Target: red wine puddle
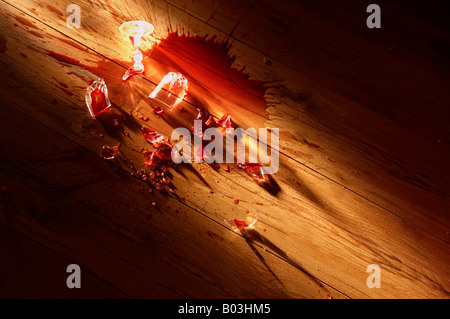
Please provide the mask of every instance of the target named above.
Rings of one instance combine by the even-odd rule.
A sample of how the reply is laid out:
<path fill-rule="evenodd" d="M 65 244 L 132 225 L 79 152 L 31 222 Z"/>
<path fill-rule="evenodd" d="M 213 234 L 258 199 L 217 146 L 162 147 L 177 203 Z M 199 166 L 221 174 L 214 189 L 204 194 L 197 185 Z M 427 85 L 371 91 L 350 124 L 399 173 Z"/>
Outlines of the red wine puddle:
<path fill-rule="evenodd" d="M 216 121 L 229 114 L 234 127 L 252 127 L 259 128 L 264 126 L 267 117 L 266 110 L 268 106 L 264 99 L 267 82 L 250 78 L 242 69 L 238 70 L 232 66 L 235 57 L 230 55 L 230 45 L 225 42 L 217 42 L 214 37 L 209 38 L 205 37 L 180 35 L 175 32 L 171 32 L 150 50 L 144 51 L 145 79 L 135 76 L 126 81 L 121 80 L 126 68 L 132 65 L 132 48 L 130 44 L 130 59 L 125 61 L 104 59 L 82 62 L 69 56 L 52 51 L 48 51 L 48 55 L 62 63 L 80 67 L 105 80 L 113 108 L 117 109 L 124 108 L 121 112 L 131 114 L 131 110 L 136 110 L 137 105 L 147 105 L 151 108 L 150 103 L 147 96 L 164 76 L 169 72 L 178 72 L 184 75 L 188 80 L 189 92 L 185 100 L 195 108 L 205 109 L 216 117 Z M 136 170 L 131 162 L 127 164 L 133 170 L 135 175 L 152 184 L 156 189 L 164 190 L 164 185 L 168 185 L 168 192 L 173 194 L 173 186 L 170 181 L 170 176 L 166 171 L 166 167 L 170 166 L 167 158 L 167 148 L 163 145 L 154 145 L 154 151 L 142 150 L 142 159 L 146 164 L 143 169 Z M 177 115 L 185 118 L 183 123 L 186 128 L 195 118 L 191 110 Z M 84 78 L 74 68 L 67 74 L 73 74 L 84 80 Z M 73 47 L 80 50 L 79 45 L 74 43 Z M 225 171 L 230 172 L 229 166 L 225 165 Z M 140 119 L 146 118 L 141 115 L 135 115 Z M 177 108 L 170 112 L 180 112 Z M 71 40 L 65 42 L 71 45 Z M 67 88 L 62 87 L 67 94 Z M 83 104 L 80 108 L 87 107 Z M 109 148 L 105 147 L 103 152 Z"/>

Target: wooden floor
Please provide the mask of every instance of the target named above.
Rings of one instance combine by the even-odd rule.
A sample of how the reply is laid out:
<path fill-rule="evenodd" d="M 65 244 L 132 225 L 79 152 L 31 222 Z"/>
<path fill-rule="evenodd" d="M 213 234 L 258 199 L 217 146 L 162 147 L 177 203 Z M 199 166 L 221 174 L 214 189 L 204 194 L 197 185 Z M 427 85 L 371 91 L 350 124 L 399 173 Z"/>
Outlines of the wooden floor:
<path fill-rule="evenodd" d="M 51 0 L 0 0 L 0 241 L 0 298 L 325 298 L 328 294 L 336 298 L 450 298 L 450 160 L 450 65 L 449 6 L 417 1 L 400 4 L 380 0 L 382 29 L 368 29 L 366 23 L 368 1 L 308 1 L 76 0 L 81 9 L 81 28 L 67 28 L 66 2 Z M 167 137 L 175 127 L 191 127 L 197 107 L 206 108 L 216 119 L 229 112 L 235 126 L 280 128 L 280 170 L 263 184 L 255 181 L 234 165 L 216 167 L 205 164 L 181 165 L 171 169 L 173 192 L 155 190 L 135 173 L 144 167 L 142 149 L 152 149 L 139 132 L 142 125 L 154 128 Z M 181 104 L 183 112 L 176 110 L 159 119 L 146 98 L 167 71 L 181 71 L 189 80 L 189 94 Z M 146 74 L 122 83 L 121 76 L 131 64 L 132 42 L 118 32 L 121 22 L 142 18 L 156 26 L 153 35 L 143 39 Z M 95 120 L 90 116 L 84 101 L 87 83 L 99 77 L 106 79 L 113 108 Z M 78 263 L 82 272 L 82 289 L 66 288 L 66 266 Z M 259 218 L 253 229 L 242 232 L 230 228 L 225 219 L 247 220 L 256 214 Z M 367 287 L 368 265 L 380 265 L 381 288 Z M 113 146 L 121 143 L 121 151 L 112 163 L 98 156 L 103 145 Z"/>

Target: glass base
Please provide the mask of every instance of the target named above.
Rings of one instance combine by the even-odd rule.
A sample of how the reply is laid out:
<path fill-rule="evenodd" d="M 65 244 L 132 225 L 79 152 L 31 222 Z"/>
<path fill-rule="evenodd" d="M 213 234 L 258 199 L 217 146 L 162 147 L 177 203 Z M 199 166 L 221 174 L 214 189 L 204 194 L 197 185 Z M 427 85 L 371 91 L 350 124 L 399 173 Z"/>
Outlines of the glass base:
<path fill-rule="evenodd" d="M 133 67 L 130 67 L 125 73 L 122 78 L 123 81 L 125 81 L 132 77 L 132 76 L 139 75 L 144 73 L 144 70 L 142 69 L 137 69 Z"/>

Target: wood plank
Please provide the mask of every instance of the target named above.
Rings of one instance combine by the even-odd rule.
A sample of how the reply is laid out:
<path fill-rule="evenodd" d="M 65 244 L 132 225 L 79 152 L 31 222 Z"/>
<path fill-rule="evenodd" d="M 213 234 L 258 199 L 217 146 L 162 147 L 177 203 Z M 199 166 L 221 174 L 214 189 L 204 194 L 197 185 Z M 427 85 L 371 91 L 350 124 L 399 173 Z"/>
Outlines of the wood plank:
<path fill-rule="evenodd" d="M 310 72 L 296 70 L 275 60 L 269 66 L 263 62 L 266 55 L 243 42 L 238 35 L 249 28 L 254 32 L 274 32 L 273 21 L 267 22 L 269 3 L 251 10 L 252 19 L 240 21 L 233 34 L 237 34 L 231 48 L 231 53 L 236 55 L 236 67 L 247 65 L 246 70 L 255 78 L 264 80 L 283 79 L 282 88 L 271 88 L 268 100 L 274 102 L 267 110 L 269 114 L 268 119 L 246 114 L 244 108 L 234 107 L 234 114 L 244 114 L 242 124 L 255 127 L 264 122 L 264 126 L 281 127 L 285 130 L 281 135 L 282 145 L 281 151 L 301 165 L 306 165 L 315 171 L 362 196 L 441 239 L 448 241 L 449 216 L 446 209 L 449 202 L 447 185 L 450 181 L 446 160 L 450 152 L 446 144 L 445 126 L 437 123 L 446 123 L 445 108 L 440 104 L 448 99 L 447 90 L 429 91 L 442 86 L 448 86 L 448 79 L 442 78 L 442 71 L 435 80 L 427 83 L 440 83 L 422 91 L 424 97 L 413 100 L 405 98 L 404 90 L 410 87 L 406 85 L 415 78 L 405 71 L 409 65 L 422 65 L 415 56 L 407 57 L 408 51 L 401 55 L 391 55 L 384 42 L 364 33 L 354 36 L 374 52 L 366 59 L 370 61 L 377 54 L 376 59 L 389 62 L 378 63 L 376 67 L 387 69 L 396 65 L 400 68 L 396 74 L 404 76 L 402 90 L 396 90 L 396 101 L 405 105 L 414 102 L 413 112 L 399 112 L 407 122 L 402 124 L 380 110 L 360 107 L 367 105 L 365 96 L 372 96 L 376 93 L 353 96 L 359 92 L 351 92 L 351 97 L 336 88 L 335 82 L 350 87 L 355 82 L 344 79 L 337 70 L 336 78 L 324 77 L 328 82 L 319 81 L 314 74 L 317 64 L 323 64 L 324 70 L 318 75 L 324 75 L 327 65 L 320 62 L 315 51 L 326 52 L 330 47 L 326 37 L 321 47 L 303 51 Z M 165 38 L 168 27 L 196 34 L 216 34 L 218 42 L 229 37 L 230 29 L 211 18 L 207 24 L 165 2 L 155 1 L 148 2 L 130 1 L 117 5 L 113 2 L 94 1 L 82 3 L 82 10 L 88 15 L 84 25 L 88 32 L 83 29 L 66 29 L 65 19 L 47 7 L 63 9 L 57 2 L 45 5 L 39 2 L 24 4 L 23 9 L 82 43 L 89 43 L 89 47 L 121 61 L 128 59 L 129 43 L 118 38 L 117 29 L 121 22 L 131 19 L 145 18 L 155 24 L 157 38 Z M 348 23 L 334 23 L 343 10 L 333 13 L 333 7 L 310 6 L 301 12 L 301 18 L 310 15 L 323 22 L 317 32 L 333 23 L 344 29 L 341 33 L 346 34 L 353 29 L 359 6 L 349 11 Z M 426 101 L 427 114 L 434 114 L 427 123 L 416 124 L 416 113 L 422 110 L 417 102 L 429 96 L 435 97 L 435 108 Z M 348 56 L 340 67 L 355 72 L 354 79 L 360 72 L 360 68 L 348 63 L 361 63 L 360 59 L 354 60 L 349 49 L 339 52 Z M 241 6 L 235 15 L 229 6 L 220 6 L 215 10 L 205 10 L 223 16 L 241 17 Z M 298 10 L 279 2 L 281 14 L 296 14 Z M 215 103 L 208 103 L 216 117 L 223 113 L 223 109 Z M 287 50 L 282 57 L 296 61 L 297 50 Z M 387 94 L 393 94 L 391 89 L 382 88 L 379 99 L 388 100 Z M 359 45 L 350 48 L 364 57 L 367 50 Z M 437 70 L 424 67 L 422 71 L 431 79 Z M 248 26 L 255 21 L 264 25 L 254 30 Z M 96 17 L 104 15 L 111 24 L 103 24 Z M 105 35 L 106 40 L 99 43 L 95 32 Z M 374 68 L 374 81 L 380 77 L 381 70 Z M 436 128 L 430 141 L 429 134 L 415 128 L 423 128 L 430 132 Z M 255 39 L 262 38 L 258 33 L 247 36 Z M 309 142 L 319 145 L 320 149 L 311 146 Z M 348 42 L 347 48 L 353 43 L 349 36 Z M 269 45 L 273 50 L 281 45 Z M 303 39 L 301 34 L 293 33 L 297 37 Z M 370 62 L 365 69 L 373 68 Z M 295 31 L 304 28 L 292 27 Z M 325 21 L 330 14 L 332 19 Z M 205 19 L 206 14 L 198 19 Z M 218 100 L 225 100 L 219 95 Z"/>
<path fill-rule="evenodd" d="M 150 194 L 142 182 L 120 170 L 114 170 L 112 166 L 86 150 L 2 104 L 1 133 L 0 141 L 2 158 L 0 171 L 5 202 L 2 206 L 0 220 L 68 259 L 72 260 L 104 281 L 134 297 L 141 298 L 321 298 L 329 294 L 337 298 L 344 296 L 297 268 L 289 264 L 260 247 L 199 214 L 187 206 L 161 194 Z M 151 204 L 154 200 L 159 204 L 155 209 Z M 92 291 L 94 295 L 103 291 Z M 5 296 L 12 296 L 5 290 Z"/>
<path fill-rule="evenodd" d="M 52 252 L 13 229 L 0 222 L 0 239 L 2 243 L 0 246 L 0 296 L 2 299 L 17 298 L 23 299 L 28 298 L 103 298 L 128 298 L 128 296 L 108 285 L 97 277 L 82 269 L 81 288 L 77 289 L 69 289 L 66 285 L 67 277 L 71 274 L 66 272 L 68 265 L 74 263 Z M 2 193 L 6 191 L 6 186 L 3 187 Z M 0 209 L 4 212 L 4 206 Z"/>
<path fill-rule="evenodd" d="M 368 207 L 366 201 L 343 189 L 302 167 L 297 167 L 286 159 L 286 165 L 277 176 L 284 191 L 276 197 L 264 191 L 237 171 L 230 176 L 206 168 L 199 174 L 208 183 L 203 185 L 195 173 L 187 171 L 184 177 L 177 175 L 174 182 L 180 197 L 184 197 L 188 205 L 195 208 L 219 222 L 237 215 L 234 200 L 236 189 L 241 192 L 246 207 L 264 217 L 260 222 L 267 228 L 267 237 L 262 245 L 288 261 L 301 266 L 308 272 L 354 297 L 369 296 L 394 296 L 405 297 L 404 290 L 408 291 L 414 283 L 413 293 L 421 296 L 446 294 L 446 262 L 439 259 L 449 250 L 447 246 L 393 216 L 385 216 L 385 212 L 376 207 Z M 23 61 L 23 57 L 16 52 L 24 52 L 32 62 L 27 62 L 27 68 L 21 69 L 22 77 L 3 79 L 4 84 L 18 91 L 24 80 L 29 78 L 34 89 L 40 81 L 35 75 L 43 64 L 47 74 L 55 75 L 56 80 L 42 88 L 52 93 L 43 96 L 26 87 L 21 88 L 22 95 L 18 96 L 16 92 L 6 97 L 15 107 L 24 111 L 96 153 L 103 143 L 117 142 L 121 135 L 116 132 L 110 136 L 105 133 L 105 141 L 99 140 L 99 132 L 106 133 L 98 122 L 89 121 L 83 103 L 83 90 L 74 90 L 68 95 L 58 83 L 69 83 L 71 88 L 82 86 L 83 81 L 70 72 L 76 71 L 92 78 L 92 74 L 75 66 L 68 65 L 49 57 L 44 48 L 57 47 L 61 53 L 70 52 L 72 58 L 81 61 L 96 59 L 96 55 L 89 51 L 73 48 L 64 41 L 57 41 L 46 46 L 39 42 L 40 53 L 16 42 L 12 36 L 8 38 L 5 68 L 10 64 L 20 67 L 16 61 Z M 365 267 L 374 260 L 381 260 L 393 269 L 388 281 L 396 284 L 383 291 L 369 291 L 365 285 Z M 139 133 L 129 130 L 136 143 L 123 139 L 124 151 L 137 150 L 142 143 L 138 140 Z M 111 63 L 108 70 L 110 77 L 123 73 L 125 68 Z M 395 237 L 389 239 L 388 245 L 377 237 L 391 229 Z M 419 286 L 409 277 L 403 277 L 403 272 L 425 279 Z M 46 98 L 50 95 L 54 95 L 60 108 L 51 107 L 52 103 Z M 421 238 L 420 247 L 410 247 L 409 240 Z M 164 133 L 171 130 L 153 118 L 147 123 L 158 123 Z M 31 41 L 26 45 L 33 44 L 32 35 L 21 36 L 21 41 Z M 44 36 L 54 40 L 54 33 L 47 29 Z M 215 194 L 209 194 L 210 185 L 216 185 Z M 126 109 L 123 100 L 115 110 Z M 92 199 L 87 198 L 90 206 L 99 205 Z M 436 291 L 434 281 L 445 288 Z M 215 195 L 214 206 L 208 205 L 212 200 L 206 199 Z M 147 84 L 137 83 L 136 89 L 145 92 L 141 85 Z M 259 237 L 253 236 L 250 242 L 257 242 Z M 266 207 L 275 207 L 269 215 Z M 299 243 L 304 247 L 302 252 L 298 250 Z M 349 240 L 341 244 L 342 236 Z M 430 273 L 424 269 L 432 265 Z M 347 263 L 348 259 L 353 261 L 351 267 Z M 295 167 L 295 172 L 285 167 Z M 298 216 L 298 211 L 307 213 Z M 133 122 L 124 125 L 134 126 Z M 358 278 L 352 277 L 359 272 Z M 55 122 L 55 116 L 61 120 Z M 139 155 L 129 157 L 137 159 Z M 90 191 L 96 191 L 94 185 Z M 69 110 L 68 105 L 74 106 Z"/>

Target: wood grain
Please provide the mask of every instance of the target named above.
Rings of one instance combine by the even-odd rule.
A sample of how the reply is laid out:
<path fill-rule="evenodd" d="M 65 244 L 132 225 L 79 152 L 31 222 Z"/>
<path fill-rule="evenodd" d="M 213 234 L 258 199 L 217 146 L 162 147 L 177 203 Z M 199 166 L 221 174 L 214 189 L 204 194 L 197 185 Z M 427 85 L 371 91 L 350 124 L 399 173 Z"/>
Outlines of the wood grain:
<path fill-rule="evenodd" d="M 344 106 L 353 116 L 372 119 L 375 128 L 385 127 L 385 132 L 375 131 L 353 121 L 323 121 L 323 117 L 305 119 L 298 114 L 306 102 L 277 95 L 284 90 L 279 88 L 275 97 L 281 103 L 268 108 L 269 118 L 248 118 L 241 104 L 235 107 L 234 114 L 248 125 L 261 122 L 287 129 L 282 138 L 282 167 L 267 188 L 262 188 L 234 168 L 230 173 L 203 165 L 194 165 L 173 172 L 176 194 L 166 198 L 171 204 L 161 210 L 166 214 L 174 211 L 173 207 L 187 207 L 195 220 L 187 229 L 177 218 L 159 221 L 160 232 L 170 227 L 180 246 L 198 257 L 189 264 L 196 270 L 184 271 L 161 294 L 149 295 L 145 288 L 135 290 L 137 278 L 131 283 L 106 270 L 104 264 L 96 265 L 98 273 L 106 273 L 110 281 L 133 296 L 221 296 L 248 297 L 319 297 L 316 287 L 325 283 L 333 294 L 359 298 L 448 297 L 448 243 L 448 216 L 445 203 L 448 199 L 442 185 L 426 187 L 399 172 L 399 165 L 416 177 L 422 168 L 429 173 L 428 159 L 401 162 L 395 169 L 390 168 L 393 144 L 386 144 L 382 137 L 393 135 L 409 143 L 395 151 L 403 160 L 415 137 L 383 115 L 361 107 L 358 101 L 349 102 L 341 93 L 329 93 L 328 83 L 319 83 L 313 78 L 306 83 L 317 92 L 327 92 L 318 103 L 332 117 Z M 80 175 L 85 165 L 89 171 L 75 178 L 64 165 L 58 165 L 47 184 L 60 186 L 93 212 L 84 217 L 83 222 L 94 219 L 92 230 L 106 222 L 94 218 L 94 212 L 105 212 L 115 195 L 128 188 L 129 181 L 118 184 L 111 193 L 106 192 L 108 183 L 103 184 L 104 197 L 93 196 L 99 188 L 98 179 L 108 176 L 107 170 L 97 168 L 105 163 L 96 156 L 103 144 L 113 145 L 121 142 L 123 153 L 139 168 L 142 164 L 141 147 L 146 147 L 138 128 L 143 124 L 154 127 L 167 136 L 177 124 L 189 127 L 198 101 L 189 98 L 183 105 L 185 112 L 163 119 L 153 116 L 144 98 L 166 69 L 162 63 L 151 60 L 156 72 L 148 72 L 145 79 L 123 83 L 119 80 L 129 61 L 130 43 L 117 36 L 117 29 L 121 22 L 139 12 L 158 26 L 156 35 L 161 38 L 167 36 L 167 26 L 177 29 L 183 24 L 185 32 L 218 34 L 218 40 L 225 38 L 227 34 L 166 3 L 156 1 L 145 3 L 137 2 L 119 11 L 115 4 L 83 2 L 86 29 L 68 30 L 56 4 L 25 2 L 19 6 L 22 12 L 4 3 L 1 32 L 6 40 L 0 62 L 8 73 L 0 79 L 5 91 L 1 99 L 28 116 L 79 145 L 91 160 L 80 163 L 73 171 Z M 83 100 L 86 81 L 98 75 L 105 77 L 112 92 L 131 92 L 114 96 L 114 111 L 99 121 L 90 120 Z M 275 65 L 291 86 L 299 72 L 289 66 L 262 63 L 261 53 L 244 43 L 235 41 L 231 51 L 240 50 L 236 64 L 248 61 L 246 70 L 262 79 Z M 153 208 L 147 201 L 138 196 L 132 202 L 125 193 L 113 202 L 118 210 L 114 221 L 128 231 L 136 224 L 127 219 L 130 207 L 139 207 L 140 213 Z M 224 219 L 246 216 L 245 210 L 260 216 L 256 231 L 247 233 L 244 237 L 224 228 Z M 381 264 L 383 271 L 383 289 L 375 290 L 366 288 L 366 267 L 372 263 Z M 210 264 L 208 256 L 224 256 L 228 264 L 235 264 L 240 272 L 230 284 L 222 276 L 223 266 Z M 222 293 L 207 284 L 199 286 L 197 295 L 193 291 L 198 284 L 190 274 L 202 273 L 208 268 L 209 284 L 219 279 L 226 288 Z M 215 224 L 213 235 L 224 231 L 230 239 L 218 249 L 210 248 L 220 240 L 205 241 L 202 229 L 210 229 Z M 222 110 L 220 91 L 205 102 L 217 117 Z M 128 246 L 119 250 L 125 260 L 132 260 L 136 265 L 129 266 L 127 272 L 145 262 L 137 256 L 142 253 L 126 254 Z M 90 264 L 94 254 L 106 248 L 98 247 L 82 257 L 83 263 Z M 248 265 L 258 267 L 257 275 L 248 278 L 245 270 Z M 130 172 L 125 160 L 115 162 L 123 178 L 123 170 Z M 448 175 L 434 167 L 433 174 L 445 182 Z M 195 233 L 198 249 L 185 244 Z M 299 123 L 308 125 L 308 135 L 298 133 Z M 135 194 L 144 183 L 132 179 L 136 185 L 128 194 Z M 148 113 L 149 121 L 139 120 L 137 110 Z M 20 153 L 20 147 L 5 150 L 5 156 Z M 28 235 L 41 238 L 44 229 L 38 228 Z M 22 220 L 11 225 L 18 228 L 26 228 L 27 223 Z M 36 181 L 41 184 L 49 172 L 44 171 Z M 182 280 L 191 283 L 180 292 L 179 284 Z M 115 117 L 122 123 L 118 129 L 111 124 Z M 265 283 L 264 278 L 281 278 L 274 287 L 273 280 Z M 369 164 L 364 152 L 370 150 L 373 159 Z M 243 277 L 253 285 L 244 287 L 239 278 Z M 145 242 L 145 229 L 135 237 Z M 170 256 L 179 261 L 186 260 L 183 254 Z M 146 287 L 160 286 L 148 278 Z M 77 182 L 64 184 L 68 174 Z M 306 143 L 305 139 L 322 147 L 317 149 Z M 142 216 L 133 211 L 132 216 L 141 222 Z M 99 42 L 98 33 L 103 35 L 108 40 Z M 105 24 L 96 17 L 106 18 L 111 24 Z M 330 100 L 337 95 L 342 105 Z M 74 152 L 64 148 L 61 154 Z M 349 174 L 345 169 L 357 166 Z M 71 201 L 62 196 L 60 202 Z M 160 257 L 169 252 L 158 251 Z M 65 228 L 60 223 L 54 229 Z M 49 240 L 44 245 L 56 245 Z M 433 201 L 443 204 L 430 206 Z M 441 156 L 435 160 L 443 164 Z M 352 132 L 358 139 L 350 138 Z M 338 148 L 339 153 L 329 153 Z M 225 278 L 234 277 L 230 272 Z"/>

